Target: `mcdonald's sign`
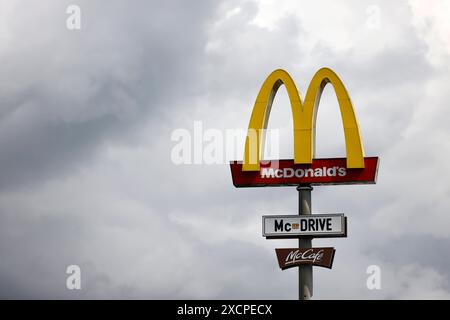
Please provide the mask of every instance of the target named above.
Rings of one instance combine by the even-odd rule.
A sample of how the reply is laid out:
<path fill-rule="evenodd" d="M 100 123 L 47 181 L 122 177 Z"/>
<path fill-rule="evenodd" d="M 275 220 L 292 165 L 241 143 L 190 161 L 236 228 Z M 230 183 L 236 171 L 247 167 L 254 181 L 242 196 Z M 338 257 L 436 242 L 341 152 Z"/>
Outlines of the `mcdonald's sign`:
<path fill-rule="evenodd" d="M 365 157 L 363 145 L 359 128 L 354 109 L 348 93 L 343 83 L 337 75 L 330 68 L 322 68 L 316 72 L 311 81 L 303 101 L 292 78 L 286 71 L 279 69 L 271 73 L 264 82 L 257 96 L 250 119 L 245 145 L 243 162 L 235 161 L 230 163 L 234 187 L 278 186 L 308 184 L 312 185 L 376 183 L 376 177 L 378 165 L 378 157 Z M 340 109 L 344 132 L 347 158 L 316 159 L 314 155 L 315 147 L 315 135 L 316 117 L 320 100 L 323 90 L 329 82 L 334 89 Z M 293 123 L 294 147 L 294 160 L 281 160 L 261 161 L 265 139 L 265 131 L 267 127 L 273 100 L 281 84 L 285 86 L 290 100 Z"/>

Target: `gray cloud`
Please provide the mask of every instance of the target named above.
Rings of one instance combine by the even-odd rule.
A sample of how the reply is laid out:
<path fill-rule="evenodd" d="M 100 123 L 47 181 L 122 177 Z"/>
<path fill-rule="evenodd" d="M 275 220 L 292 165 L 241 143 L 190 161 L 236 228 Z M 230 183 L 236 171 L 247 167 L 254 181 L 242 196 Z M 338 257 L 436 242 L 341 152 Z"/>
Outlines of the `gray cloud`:
<path fill-rule="evenodd" d="M 142 119 L 151 119 L 151 124 L 156 125 L 171 113 L 169 107 L 173 102 L 196 92 L 195 83 L 190 80 L 195 78 L 202 63 L 205 38 L 204 23 L 213 11 L 208 2 L 197 2 L 193 4 L 169 2 L 163 5 L 145 1 L 136 2 L 132 5 L 122 1 L 110 1 L 107 6 L 100 1 L 82 1 L 77 3 L 82 9 L 82 30 L 70 31 L 65 28 L 66 10 L 71 1 L 47 1 L 46 5 L 31 4 L 26 1 L 15 1 L 13 13 L 8 17 L 8 31 L 10 39 L 0 58 L 3 67 L 0 92 L 2 99 L 0 133 L 1 188 L 9 188 L 60 176 L 77 169 L 80 163 L 89 159 L 105 142 L 126 140 L 138 128 L 143 125 Z M 34 14 L 29 14 L 32 5 Z"/>

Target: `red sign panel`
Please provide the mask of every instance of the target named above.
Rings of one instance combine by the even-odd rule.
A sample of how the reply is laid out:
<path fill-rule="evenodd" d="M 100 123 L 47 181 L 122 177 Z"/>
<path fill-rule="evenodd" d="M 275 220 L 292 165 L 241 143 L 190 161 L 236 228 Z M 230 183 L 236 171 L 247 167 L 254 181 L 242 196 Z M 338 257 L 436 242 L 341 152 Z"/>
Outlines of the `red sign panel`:
<path fill-rule="evenodd" d="M 346 166 L 346 158 L 338 158 L 314 159 L 312 164 L 307 165 L 301 164 L 295 164 L 293 160 L 279 160 L 261 161 L 259 171 L 242 171 L 242 162 L 234 161 L 230 163 L 233 182 L 235 187 L 254 187 L 277 186 L 295 186 L 303 184 L 314 185 L 355 184 L 375 184 L 376 180 L 378 165 L 378 157 L 364 157 L 365 164 L 365 168 L 357 169 L 348 169 Z"/>

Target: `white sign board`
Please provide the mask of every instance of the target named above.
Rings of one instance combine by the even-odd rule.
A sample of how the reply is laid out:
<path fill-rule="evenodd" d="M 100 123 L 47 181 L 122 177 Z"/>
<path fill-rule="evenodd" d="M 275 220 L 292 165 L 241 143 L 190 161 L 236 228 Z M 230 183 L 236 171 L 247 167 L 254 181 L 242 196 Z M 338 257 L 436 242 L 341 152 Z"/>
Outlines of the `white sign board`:
<path fill-rule="evenodd" d="M 311 215 L 303 215 L 263 216 L 263 236 L 269 238 L 287 238 L 310 237 L 347 237 L 347 228 L 346 217 L 342 214 L 313 214 Z"/>

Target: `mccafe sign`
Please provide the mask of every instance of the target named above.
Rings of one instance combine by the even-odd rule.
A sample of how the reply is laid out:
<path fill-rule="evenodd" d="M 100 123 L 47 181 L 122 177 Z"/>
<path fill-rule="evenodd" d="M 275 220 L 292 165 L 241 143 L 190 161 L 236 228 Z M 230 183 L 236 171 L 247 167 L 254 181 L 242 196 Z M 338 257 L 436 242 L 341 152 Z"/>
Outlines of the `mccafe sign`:
<path fill-rule="evenodd" d="M 331 247 L 323 247 L 321 248 L 301 248 L 275 249 L 278 260 L 279 265 L 282 270 L 293 267 L 301 265 L 311 265 L 329 268 L 331 269 L 333 262 L 335 251 L 335 249 Z"/>

